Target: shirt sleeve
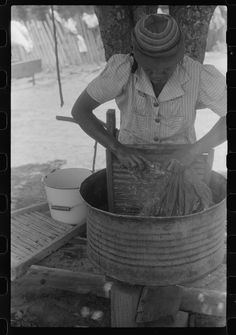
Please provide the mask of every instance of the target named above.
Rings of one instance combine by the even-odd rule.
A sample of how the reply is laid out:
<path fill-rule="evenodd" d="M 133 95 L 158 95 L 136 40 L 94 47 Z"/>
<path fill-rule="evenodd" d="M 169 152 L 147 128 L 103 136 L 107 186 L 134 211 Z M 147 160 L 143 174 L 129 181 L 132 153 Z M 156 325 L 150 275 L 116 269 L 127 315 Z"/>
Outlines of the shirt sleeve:
<path fill-rule="evenodd" d="M 88 85 L 86 89 L 87 93 L 96 101 L 101 104 L 113 99 L 120 95 L 128 81 L 130 76 L 132 63 L 131 62 L 131 57 L 128 55 L 116 54 L 111 57 L 108 61 L 106 66 L 102 72 L 91 82 Z"/>
<path fill-rule="evenodd" d="M 215 66 L 207 64 L 208 65 L 203 65 L 201 69 L 200 78 L 199 93 L 196 106 L 197 109 L 209 108 L 210 109 L 221 117 L 226 115 L 227 111 L 227 97 L 226 84 L 226 80 L 223 74 L 215 68 Z"/>

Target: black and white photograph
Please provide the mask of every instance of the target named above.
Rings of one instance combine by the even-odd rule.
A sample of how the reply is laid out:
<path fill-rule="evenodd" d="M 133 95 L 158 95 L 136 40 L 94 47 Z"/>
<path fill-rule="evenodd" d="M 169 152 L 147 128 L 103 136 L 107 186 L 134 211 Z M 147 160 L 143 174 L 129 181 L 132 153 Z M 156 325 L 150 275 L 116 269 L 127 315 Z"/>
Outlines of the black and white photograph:
<path fill-rule="evenodd" d="M 116 328 L 212 328 L 226 327 L 226 263 L 227 131 L 226 127 L 227 99 L 226 77 L 227 67 L 227 5 L 44 5 L 15 5 L 11 7 L 10 33 L 11 51 L 11 300 L 11 327 Z"/>

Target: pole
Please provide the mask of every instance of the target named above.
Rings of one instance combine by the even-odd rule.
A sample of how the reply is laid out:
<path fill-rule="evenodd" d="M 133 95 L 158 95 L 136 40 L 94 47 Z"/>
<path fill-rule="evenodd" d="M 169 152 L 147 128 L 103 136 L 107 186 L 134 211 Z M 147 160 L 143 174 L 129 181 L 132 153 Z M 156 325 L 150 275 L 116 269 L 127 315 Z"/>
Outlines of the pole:
<path fill-rule="evenodd" d="M 97 143 L 98 145 L 97 141 L 95 141 L 94 148 L 94 153 L 92 167 L 92 173 L 96 172 L 95 171 L 95 164 L 96 160 L 97 148 Z"/>
<path fill-rule="evenodd" d="M 60 77 L 59 60 L 58 55 L 57 41 L 56 32 L 56 28 L 54 16 L 54 10 L 52 5 L 51 4 L 52 17 L 53 29 L 55 45 L 55 52 L 56 62 L 57 76 L 59 88 L 59 93 L 60 95 L 61 105 L 60 104 L 61 108 L 64 104 L 62 92 L 61 82 Z"/>

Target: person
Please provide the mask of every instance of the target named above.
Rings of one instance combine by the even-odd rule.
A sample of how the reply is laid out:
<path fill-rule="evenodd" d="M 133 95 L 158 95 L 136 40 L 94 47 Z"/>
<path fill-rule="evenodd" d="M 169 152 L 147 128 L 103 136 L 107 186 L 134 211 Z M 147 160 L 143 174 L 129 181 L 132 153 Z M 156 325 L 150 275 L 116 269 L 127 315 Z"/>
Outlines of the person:
<path fill-rule="evenodd" d="M 86 133 L 106 148 L 112 151 L 124 166 L 144 168 L 147 161 L 137 152 L 123 144 L 148 143 L 158 143 L 192 144 L 188 151 L 180 150 L 175 154 L 181 164 L 187 166 L 191 164 L 196 156 L 223 143 L 226 139 L 226 83 L 225 78 L 213 65 L 203 64 L 184 54 L 184 37 L 175 19 L 169 15 L 163 14 L 151 14 L 143 17 L 138 21 L 132 33 L 132 45 L 133 49 L 131 54 L 115 54 L 109 59 L 105 68 L 86 88 L 77 99 L 72 109 L 72 116 Z M 118 139 L 112 137 L 93 114 L 93 110 L 102 104 L 114 98 L 120 111 L 120 127 Z M 211 128 L 207 134 L 197 141 L 194 126 L 197 109 L 209 108 L 220 116 L 218 122 Z"/>
<path fill-rule="evenodd" d="M 86 88 L 77 99 L 72 109 L 72 115 L 75 120 L 86 133 L 116 155 L 121 164 L 129 168 L 137 167 L 143 169 L 149 162 L 133 148 L 126 146 L 128 144 L 147 144 L 151 143 L 156 145 L 173 143 L 178 144 L 191 144 L 188 150 L 178 150 L 175 154 L 175 158 L 184 166 L 190 166 L 197 155 L 208 151 L 224 142 L 226 138 L 226 86 L 225 77 L 212 65 L 204 65 L 184 54 L 184 37 L 175 19 L 169 15 L 163 14 L 151 14 L 143 17 L 138 21 L 132 33 L 132 54 L 115 54 L 109 59 L 105 68 Z M 114 98 L 120 111 L 120 126 L 118 138 L 112 137 L 95 116 L 92 111 L 102 104 Z M 196 110 L 208 108 L 219 115 L 219 119 L 206 135 L 197 141 L 194 126 L 196 115 Z M 178 305 L 177 300 L 178 292 L 171 292 L 171 299 L 166 299 L 155 313 L 155 321 L 163 311 L 171 310 L 174 302 Z M 161 288 L 156 291 L 157 299 L 149 299 L 146 304 L 150 309 L 153 301 L 158 301 Z M 163 288 L 163 294 L 167 294 L 170 290 Z M 145 295 L 143 290 L 141 298 Z"/>

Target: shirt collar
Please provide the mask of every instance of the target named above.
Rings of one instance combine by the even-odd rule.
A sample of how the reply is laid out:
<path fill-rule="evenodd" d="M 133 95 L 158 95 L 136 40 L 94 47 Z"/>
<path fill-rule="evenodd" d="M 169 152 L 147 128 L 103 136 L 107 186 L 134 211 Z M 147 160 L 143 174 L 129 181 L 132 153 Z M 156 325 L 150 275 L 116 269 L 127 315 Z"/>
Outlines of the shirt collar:
<path fill-rule="evenodd" d="M 139 66 L 136 72 L 135 73 L 135 88 L 139 91 L 151 96 L 155 97 L 155 95 L 153 91 L 152 85 L 148 77 L 143 69 Z"/>
<path fill-rule="evenodd" d="M 184 95 L 184 91 L 182 87 L 183 84 L 187 82 L 189 78 L 188 74 L 185 69 L 184 66 L 178 64 L 176 69 L 165 85 L 160 94 L 158 98 L 158 102 L 162 102 L 174 99 L 180 96 Z M 151 82 L 150 81 L 144 70 L 140 67 L 139 66 L 137 70 L 135 73 L 135 88 L 140 91 L 151 96 L 155 97 Z"/>

